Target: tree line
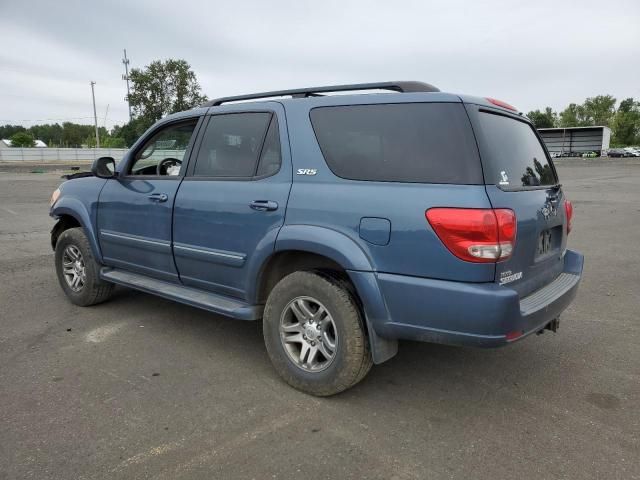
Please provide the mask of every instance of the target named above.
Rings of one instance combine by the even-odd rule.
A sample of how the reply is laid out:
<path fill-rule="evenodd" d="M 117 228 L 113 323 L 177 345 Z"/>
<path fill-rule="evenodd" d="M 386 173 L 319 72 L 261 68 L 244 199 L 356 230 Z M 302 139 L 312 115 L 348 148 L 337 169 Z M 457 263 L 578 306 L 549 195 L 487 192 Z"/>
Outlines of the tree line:
<path fill-rule="evenodd" d="M 133 118 L 130 122 L 115 126 L 109 130 L 103 127 L 99 128 L 100 145 L 106 147 L 129 147 L 156 121 L 169 114 L 193 108 L 205 102 L 208 98 L 203 95 L 195 74 L 186 60 L 171 59 L 164 61 L 155 61 L 143 68 L 130 70 L 131 89 L 129 100 L 132 108 Z M 632 98 L 623 99 L 616 109 L 617 99 L 610 95 L 599 95 L 587 99 L 581 104 L 570 103 L 562 112 L 555 112 L 552 108 L 530 111 L 527 115 L 537 128 L 593 126 L 609 126 L 612 130 L 611 146 L 640 145 L 640 103 Z M 18 125 L 0 125 L 0 139 L 11 139 L 14 146 L 34 146 L 36 139 L 43 140 L 49 147 L 66 147 L 95 146 L 95 126 L 69 122 L 37 125 L 28 128 Z"/>
<path fill-rule="evenodd" d="M 95 146 L 95 125 L 85 125 L 69 122 L 37 125 L 28 128 L 18 125 L 6 125 L 0 126 L 0 139 L 10 139 L 14 147 L 34 147 L 36 139 L 41 140 L 46 143 L 48 147 L 65 147 L 78 148 L 84 145 L 92 147 Z M 99 134 L 101 142 L 101 146 L 110 147 L 126 147 L 125 143 L 122 138 L 114 137 L 105 127 L 99 127 Z"/>
<path fill-rule="evenodd" d="M 599 95 L 594 97 L 589 97 L 581 104 L 572 103 L 559 113 L 548 107 L 543 110 L 530 111 L 527 116 L 537 128 L 568 127 L 599 126 L 608 126 L 612 131 L 611 146 L 622 147 L 640 144 L 640 103 L 632 98 L 626 98 L 616 107 L 617 99 L 610 95 Z"/>

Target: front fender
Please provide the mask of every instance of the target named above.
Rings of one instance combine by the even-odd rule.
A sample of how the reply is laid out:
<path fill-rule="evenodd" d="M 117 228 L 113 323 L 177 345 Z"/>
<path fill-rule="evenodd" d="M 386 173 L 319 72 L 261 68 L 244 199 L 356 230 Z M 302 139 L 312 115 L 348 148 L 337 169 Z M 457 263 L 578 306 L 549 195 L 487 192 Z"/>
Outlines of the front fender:
<path fill-rule="evenodd" d="M 74 218 L 82 226 L 89 241 L 94 257 L 98 263 L 102 263 L 102 257 L 91 216 L 84 203 L 77 198 L 68 196 L 62 196 L 56 203 L 50 212 L 50 216 L 55 217 L 59 217 L 64 215 L 68 215 Z"/>

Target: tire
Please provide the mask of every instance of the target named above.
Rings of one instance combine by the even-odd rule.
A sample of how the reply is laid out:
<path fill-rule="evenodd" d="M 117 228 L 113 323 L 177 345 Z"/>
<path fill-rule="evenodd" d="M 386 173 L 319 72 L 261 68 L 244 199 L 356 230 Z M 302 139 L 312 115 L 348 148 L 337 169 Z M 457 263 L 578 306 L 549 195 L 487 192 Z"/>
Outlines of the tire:
<path fill-rule="evenodd" d="M 80 306 L 88 306 L 97 304 L 105 301 L 111 296 L 114 285 L 99 278 L 99 270 L 100 266 L 95 260 L 87 238 L 82 228 L 70 228 L 61 233 L 57 241 L 55 251 L 55 263 L 58 280 L 64 292 L 71 302 Z M 67 272 L 73 271 L 73 276 L 65 273 L 65 263 Z M 76 281 L 77 276 L 81 278 Z"/>
<path fill-rule="evenodd" d="M 288 384 L 301 391 L 317 396 L 330 396 L 341 392 L 353 386 L 365 377 L 373 364 L 361 314 L 356 302 L 345 286 L 337 279 L 314 272 L 300 271 L 286 276 L 272 290 L 267 300 L 263 316 L 263 334 L 268 354 L 277 372 Z M 310 338 L 316 338 L 315 347 L 311 345 Z M 300 311 L 315 314 L 299 316 Z M 306 354 L 302 354 L 303 348 L 309 349 Z M 316 317 L 315 323 L 309 321 Z"/>

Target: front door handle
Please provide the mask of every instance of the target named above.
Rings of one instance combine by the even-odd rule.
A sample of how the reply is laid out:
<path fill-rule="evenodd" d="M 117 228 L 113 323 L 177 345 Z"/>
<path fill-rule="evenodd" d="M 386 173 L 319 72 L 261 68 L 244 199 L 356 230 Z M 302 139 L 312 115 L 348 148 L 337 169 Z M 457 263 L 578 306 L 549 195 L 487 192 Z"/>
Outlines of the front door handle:
<path fill-rule="evenodd" d="M 278 209 L 278 205 L 276 201 L 260 200 L 255 200 L 250 203 L 250 208 L 259 211 L 274 211 Z"/>
<path fill-rule="evenodd" d="M 151 201 L 160 202 L 166 202 L 168 199 L 168 195 L 164 193 L 153 193 L 148 196 L 148 197 Z"/>

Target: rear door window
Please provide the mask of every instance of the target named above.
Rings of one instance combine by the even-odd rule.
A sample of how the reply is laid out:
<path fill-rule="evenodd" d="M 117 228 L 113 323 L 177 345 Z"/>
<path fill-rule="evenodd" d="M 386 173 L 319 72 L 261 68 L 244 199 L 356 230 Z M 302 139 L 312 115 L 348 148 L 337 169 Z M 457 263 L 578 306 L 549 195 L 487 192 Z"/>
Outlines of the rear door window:
<path fill-rule="evenodd" d="M 271 118 L 271 113 L 254 112 L 214 115 L 209 121 L 197 158 L 193 176 L 226 177 L 252 177 L 255 173 L 260 152 Z"/>
<path fill-rule="evenodd" d="M 274 114 L 267 132 L 261 154 L 256 176 L 260 177 L 272 175 L 279 171 L 281 164 L 281 154 L 278 123 L 277 118 Z"/>
<path fill-rule="evenodd" d="M 482 172 L 476 144 L 469 120 L 461 103 L 406 103 L 396 104 L 360 105 L 314 108 L 310 114 L 312 125 L 324 157 L 329 167 L 337 176 L 355 180 L 463 184 L 483 184 Z"/>
<path fill-rule="evenodd" d="M 554 170 L 532 126 L 525 122 L 502 115 L 481 111 L 478 116 L 481 136 L 482 156 L 486 183 L 499 185 L 506 188 L 533 187 L 555 185 L 557 180 Z"/>

